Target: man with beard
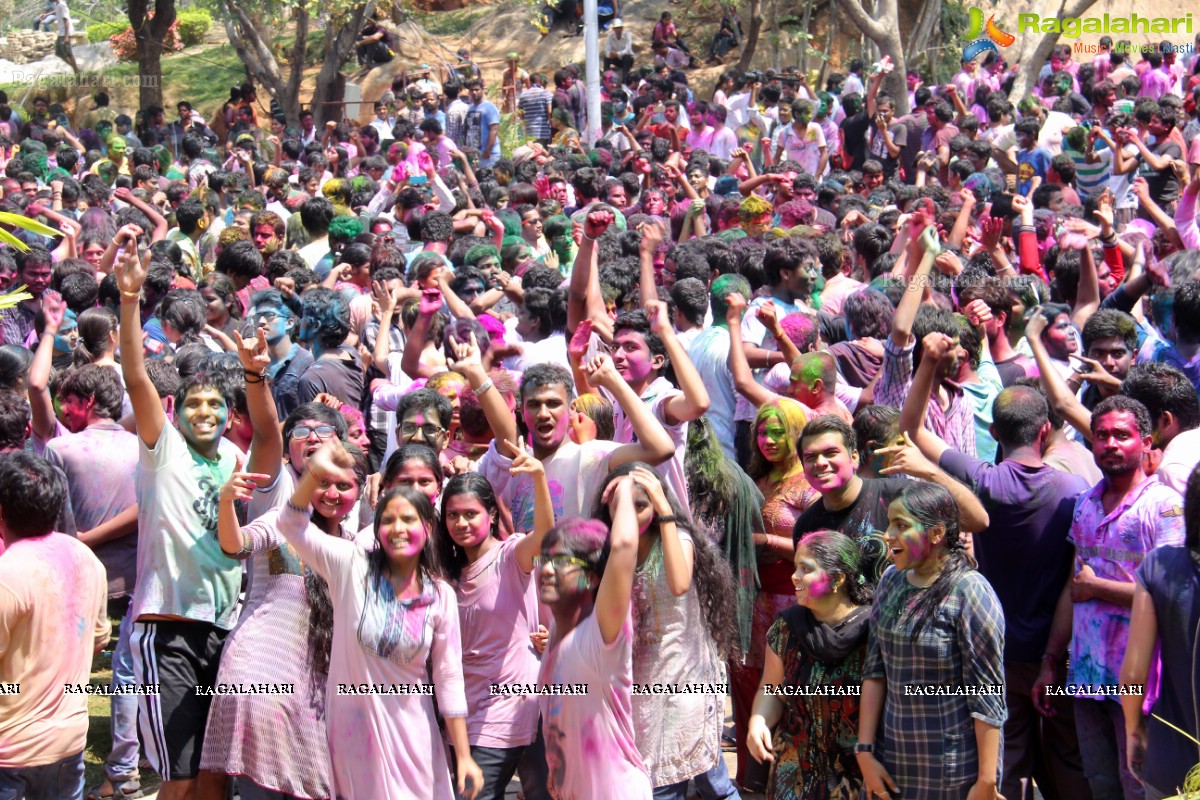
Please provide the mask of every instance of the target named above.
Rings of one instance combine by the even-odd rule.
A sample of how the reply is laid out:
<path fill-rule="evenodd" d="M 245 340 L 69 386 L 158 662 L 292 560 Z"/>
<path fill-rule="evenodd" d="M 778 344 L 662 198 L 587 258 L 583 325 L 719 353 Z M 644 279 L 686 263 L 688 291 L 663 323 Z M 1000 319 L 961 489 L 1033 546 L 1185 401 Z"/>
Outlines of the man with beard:
<path fill-rule="evenodd" d="M 1151 549 L 1164 545 L 1181 545 L 1184 541 L 1183 501 L 1179 494 L 1145 472 L 1143 463 L 1151 447 L 1152 422 L 1145 405 L 1119 394 L 1102 401 L 1092 413 L 1091 434 L 1094 456 L 1104 478 L 1076 502 L 1069 539 L 1074 546 L 1075 572 L 1060 596 L 1039 675 L 1033 686 L 1034 701 L 1042 715 L 1055 714 L 1045 692 L 1057 680 L 1070 643 L 1067 688 L 1072 692 L 1084 771 L 1095 797 L 1142 798 L 1142 785 L 1128 767 L 1125 726 L 1119 698 L 1095 689 L 1119 684 L 1122 658 L 1127 645 L 1136 568 Z"/>

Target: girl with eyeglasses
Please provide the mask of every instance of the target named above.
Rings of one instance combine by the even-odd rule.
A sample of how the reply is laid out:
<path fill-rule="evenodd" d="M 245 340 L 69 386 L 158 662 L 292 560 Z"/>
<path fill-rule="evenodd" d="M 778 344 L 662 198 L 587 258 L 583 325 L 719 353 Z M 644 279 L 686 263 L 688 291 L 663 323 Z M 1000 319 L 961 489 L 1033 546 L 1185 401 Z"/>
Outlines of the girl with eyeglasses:
<path fill-rule="evenodd" d="M 457 598 L 461 627 L 464 680 L 469 711 L 467 727 L 471 751 L 485 773 L 480 798 L 502 800 L 513 774 L 519 773 L 526 800 L 547 798 L 547 772 L 544 745 L 539 735 L 537 697 L 530 694 L 494 694 L 492 686 L 535 685 L 548 630 L 540 625 L 537 592 L 532 577 L 534 559 L 554 521 L 549 486 L 542 463 L 525 450 L 521 439 L 516 447 L 505 441 L 504 447 L 515 455 L 510 473 L 531 475 L 537 497 L 534 530 L 528 535 L 517 534 L 501 541 L 501 513 L 493 487 L 484 476 L 470 471 L 450 478 L 442 496 L 437 548 Z"/>
<path fill-rule="evenodd" d="M 314 535 L 304 511 L 323 483 L 337 479 L 354 462 L 342 445 L 330 441 L 308 460 L 308 470 L 279 518 L 279 531 L 307 565 L 327 582 L 332 603 L 333 634 L 325 701 L 328 742 L 332 769 L 331 796 L 354 800 L 411 797 L 451 800 L 457 792 L 467 800 L 478 797 L 484 775 L 473 759 L 468 741 L 458 611 L 452 587 L 444 580 L 433 534 L 438 519 L 428 497 L 406 486 L 385 493 L 375 509 L 374 549 L 334 537 Z M 439 712 L 456 756 L 455 775 L 452 779 L 438 727 Z"/>
<path fill-rule="evenodd" d="M 276 693 L 217 695 L 211 706 L 201 768 L 237 777 L 242 798 L 290 797 L 319 799 L 330 797 L 330 765 L 323 708 L 332 637 L 332 615 L 327 582 L 311 570 L 279 531 L 287 524 L 306 527 L 308 536 L 355 542 L 358 529 L 356 508 L 368 466 L 360 449 L 331 439 L 328 443 L 345 453 L 344 464 L 311 480 L 306 502 L 292 510 L 277 506 L 243 527 L 234 504 L 248 501 L 268 475 L 242 471 L 241 464 L 221 491 L 218 512 L 218 535 L 223 553 L 232 558 L 249 561 L 250 586 L 238 624 L 228 637 L 217 677 L 219 685 L 264 684 L 280 687 Z M 288 736 L 277 736 L 276 727 L 281 719 L 288 720 Z M 357 540 L 366 547 L 372 540 L 368 537 Z"/>
<path fill-rule="evenodd" d="M 534 561 L 540 601 L 550 607 L 554 618 L 539 677 L 539 685 L 570 687 L 582 683 L 587 685 L 587 694 L 546 694 L 539 699 L 552 793 L 558 797 L 587 797 L 593 800 L 650 800 L 653 792 L 649 775 L 635 743 L 633 716 L 633 624 L 631 602 L 638 551 L 638 520 L 634 505 L 636 484 L 630 475 L 611 481 L 600 502 L 611 505 L 612 531 L 596 519 L 570 518 L 554 527 L 542 542 L 541 553 Z"/>
<path fill-rule="evenodd" d="M 728 602 L 734 591 L 730 569 L 704 530 L 697 528 L 672 491 L 649 465 L 633 461 L 611 470 L 600 496 L 608 496 L 607 487 L 627 478 L 633 481 L 633 505 L 639 534 L 633 585 L 634 637 L 632 659 L 634 685 L 676 687 L 704 685 L 707 690 L 696 693 L 634 695 L 632 708 L 636 743 L 651 777 L 655 798 L 685 798 L 689 780 L 694 778 L 700 795 L 708 800 L 738 797 L 721 756 L 720 736 L 725 714 L 725 659 L 734 649 L 736 638 L 735 610 Z M 620 510 L 611 502 L 598 505 L 594 515 L 607 524 Z"/>

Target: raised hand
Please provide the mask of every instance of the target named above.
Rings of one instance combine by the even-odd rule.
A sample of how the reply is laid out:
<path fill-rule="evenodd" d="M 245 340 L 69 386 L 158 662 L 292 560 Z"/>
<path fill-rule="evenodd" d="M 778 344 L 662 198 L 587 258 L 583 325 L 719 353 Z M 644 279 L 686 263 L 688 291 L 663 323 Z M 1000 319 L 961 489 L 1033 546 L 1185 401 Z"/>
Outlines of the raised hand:
<path fill-rule="evenodd" d="M 964 312 L 970 325 L 975 328 L 981 328 L 988 322 L 993 321 L 993 315 L 990 308 L 984 300 L 980 299 L 976 299 L 966 305 Z"/>
<path fill-rule="evenodd" d="M 511 456 L 513 461 L 509 471 L 512 476 L 523 474 L 533 477 L 545 474 L 544 465 L 526 449 L 524 437 L 520 437 L 516 446 L 506 439 L 502 444 Z"/>
<path fill-rule="evenodd" d="M 138 239 L 142 234 L 142 229 L 135 225 L 125 225 L 118 231 L 114 241 L 117 245 L 125 248 L 124 255 L 119 264 L 115 265 L 116 278 L 119 290 L 130 295 L 140 291 L 148 273 L 148 262 L 144 263 L 138 254 Z"/>
<path fill-rule="evenodd" d="M 451 370 L 465 375 L 473 369 L 483 372 L 481 349 L 473 331 L 466 343 L 453 338 L 449 339 L 454 358 L 450 366 Z"/>
<path fill-rule="evenodd" d="M 45 332 L 55 335 L 61 327 L 67 310 L 67 305 L 58 292 L 51 290 L 47 290 L 41 295 L 42 309 L 45 322 Z"/>
<path fill-rule="evenodd" d="M 610 388 L 623 380 L 614 365 L 610 356 L 602 354 L 596 356 L 581 366 L 591 385 L 604 388 Z"/>
<path fill-rule="evenodd" d="M 307 464 L 307 473 L 313 476 L 319 483 L 323 480 L 338 477 L 340 471 L 354 467 L 354 459 L 345 449 L 339 439 L 332 439 L 325 442 L 318 450 L 308 457 Z"/>
<path fill-rule="evenodd" d="M 673 327 L 669 317 L 667 304 L 661 301 L 656 300 L 645 303 L 644 307 L 652 332 L 662 335 L 664 333 L 673 333 Z"/>
<path fill-rule="evenodd" d="M 642 254 L 647 254 L 653 256 L 661 246 L 665 238 L 665 231 L 662 225 L 657 222 L 647 222 L 641 226 L 641 241 L 639 245 L 639 249 Z"/>
<path fill-rule="evenodd" d="M 589 348 L 591 336 L 594 328 L 593 323 L 591 319 L 585 319 L 580 322 L 572 336 L 568 346 L 569 355 L 574 359 L 580 362 L 584 359 Z"/>
<path fill-rule="evenodd" d="M 981 233 L 981 244 L 985 251 L 990 253 L 995 251 L 999 248 L 1003 231 L 1004 220 L 986 215 L 980 219 Z"/>
<path fill-rule="evenodd" d="M 584 223 L 583 230 L 584 235 L 589 239 L 595 239 L 604 234 L 607 229 L 614 222 L 614 216 L 611 211 L 603 210 L 595 210 L 588 214 Z"/>
<path fill-rule="evenodd" d="M 755 311 L 756 319 L 769 331 L 774 332 L 778 329 L 779 323 L 776 305 L 772 302 L 767 302 L 760 306 Z"/>
<path fill-rule="evenodd" d="M 730 325 L 740 325 L 742 317 L 748 305 L 746 300 L 739 292 L 733 292 L 726 297 L 726 322 Z"/>
<path fill-rule="evenodd" d="M 437 289 L 427 289 L 423 291 L 419 302 L 418 313 L 422 316 L 432 316 L 440 311 L 443 304 L 443 300 L 441 291 Z"/>
<path fill-rule="evenodd" d="M 235 330 L 233 334 L 237 349 L 238 355 L 244 370 L 248 373 L 261 375 L 265 373 L 270 365 L 270 355 L 266 338 L 265 331 L 261 328 L 256 328 L 256 337 L 248 343 L 244 340 L 240 331 Z"/>
<path fill-rule="evenodd" d="M 220 503 L 232 503 L 238 501 L 250 501 L 256 488 L 266 485 L 271 481 L 271 476 L 266 474 L 242 472 L 245 460 L 242 456 L 236 460 L 235 469 L 230 478 L 222 487 L 220 493 Z"/>

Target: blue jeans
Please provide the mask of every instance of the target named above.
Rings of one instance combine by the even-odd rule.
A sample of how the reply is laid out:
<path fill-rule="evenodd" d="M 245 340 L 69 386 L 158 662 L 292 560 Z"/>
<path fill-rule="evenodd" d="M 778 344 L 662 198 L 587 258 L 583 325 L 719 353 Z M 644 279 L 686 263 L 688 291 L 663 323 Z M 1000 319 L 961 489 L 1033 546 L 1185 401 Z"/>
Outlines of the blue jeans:
<path fill-rule="evenodd" d="M 104 773 L 112 783 L 117 784 L 138 779 L 139 743 L 137 732 L 137 696 L 131 694 L 115 695 L 111 696 L 111 726 L 112 748 L 104 766 Z M 120 623 L 118 640 L 112 656 L 112 666 L 113 676 L 111 684 L 114 690 L 118 687 L 128 686 L 134 683 L 133 665 L 130 644 L 130 635 L 132 627 L 132 613 L 127 610 Z"/>
<path fill-rule="evenodd" d="M 740 795 L 731 780 L 722 754 L 715 766 L 706 772 L 698 775 L 693 779 L 700 797 L 704 800 L 741 800 Z M 683 800 L 687 797 L 688 781 L 683 781 L 678 783 L 653 789 L 653 800 Z"/>
<path fill-rule="evenodd" d="M 10 769 L 0 769 L 0 800 L 82 800 L 84 788 L 84 758 L 81 752 L 48 765 Z"/>

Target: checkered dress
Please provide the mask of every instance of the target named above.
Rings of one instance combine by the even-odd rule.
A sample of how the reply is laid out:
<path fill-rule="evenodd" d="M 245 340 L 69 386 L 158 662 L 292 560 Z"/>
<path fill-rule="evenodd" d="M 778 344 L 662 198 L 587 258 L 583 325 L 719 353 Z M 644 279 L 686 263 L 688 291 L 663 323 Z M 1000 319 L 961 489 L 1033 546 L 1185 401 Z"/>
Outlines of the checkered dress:
<path fill-rule="evenodd" d="M 990 584 L 977 571 L 968 571 L 956 583 L 938 609 L 935 617 L 917 637 L 906 612 L 924 590 L 909 583 L 904 573 L 892 567 L 882 577 L 875 598 L 863 678 L 885 678 L 887 691 L 881 736 L 876 743 L 876 754 L 898 786 L 900 800 L 962 800 L 977 777 L 978 766 L 974 719 L 1002 728 L 1007 716 L 1004 691 L 996 695 L 907 695 L 906 686 L 939 686 L 953 691 L 956 687 L 1003 686 L 1004 617 L 999 601 Z"/>
<path fill-rule="evenodd" d="M 944 411 L 934 397 L 930 399 L 924 427 L 943 439 L 950 447 L 973 457 L 977 457 L 974 407 L 970 399 L 962 391 L 946 384 L 951 396 L 950 405 Z M 889 335 L 884 345 L 885 353 L 881 370 L 874 391 L 874 403 L 902 408 L 911 389 L 914 371 L 913 356 L 916 343 L 915 338 L 905 347 L 897 346 Z"/>

